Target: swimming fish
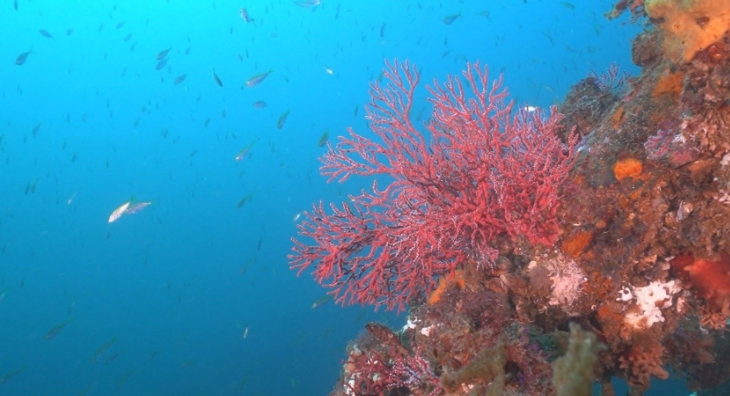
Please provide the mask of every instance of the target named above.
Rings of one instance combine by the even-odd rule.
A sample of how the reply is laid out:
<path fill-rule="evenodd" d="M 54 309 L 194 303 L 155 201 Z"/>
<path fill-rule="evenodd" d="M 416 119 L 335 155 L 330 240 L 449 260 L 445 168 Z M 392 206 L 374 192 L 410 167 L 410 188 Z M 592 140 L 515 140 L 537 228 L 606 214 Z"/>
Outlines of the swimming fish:
<path fill-rule="evenodd" d="M 269 71 L 257 74 L 248 79 L 246 83 L 246 86 L 251 87 L 253 87 L 263 82 L 272 71 L 273 73 L 273 69 L 270 69 Z"/>
<path fill-rule="evenodd" d="M 117 336 L 114 336 L 111 340 L 104 344 L 100 346 L 94 354 L 91 359 L 92 362 L 97 362 L 106 351 L 110 349 L 113 344 L 117 341 Z"/>
<path fill-rule="evenodd" d="M 443 23 L 449 25 L 452 23 L 461 16 L 461 13 L 457 13 L 459 14 L 448 15 L 443 18 Z"/>
<path fill-rule="evenodd" d="M 319 5 L 321 2 L 321 0 L 297 0 L 292 2 L 294 3 L 294 4 L 303 8 L 308 8 Z"/>
<path fill-rule="evenodd" d="M 244 159 L 249 152 L 252 147 L 254 143 L 252 142 L 239 151 L 235 158 L 236 161 L 239 162 Z"/>
<path fill-rule="evenodd" d="M 14 370 L 10 372 L 7 373 L 1 377 L 0 378 L 0 384 L 4 384 L 5 383 L 22 372 L 26 369 L 24 366 L 23 368 Z"/>
<path fill-rule="evenodd" d="M 312 309 L 315 309 L 323 305 L 332 300 L 333 300 L 334 296 L 335 295 L 330 294 L 325 296 L 314 301 L 312 305 Z"/>
<path fill-rule="evenodd" d="M 246 203 L 251 201 L 253 197 L 253 194 L 248 194 L 240 200 L 237 204 L 237 208 L 239 208 L 239 209 L 245 205 Z"/>
<path fill-rule="evenodd" d="M 187 74 L 183 74 L 179 76 L 174 80 L 174 85 L 177 85 L 184 81 L 186 78 Z"/>
<path fill-rule="evenodd" d="M 212 71 L 212 75 L 216 83 L 219 87 L 223 87 L 222 81 L 221 80 L 214 71 Z"/>
<path fill-rule="evenodd" d="M 124 212 L 124 214 L 128 214 L 129 215 L 134 214 L 140 211 L 146 207 L 152 204 L 152 202 L 140 202 L 138 203 L 130 204 Z"/>
<path fill-rule="evenodd" d="M 53 338 L 61 332 L 68 324 L 72 322 L 72 319 L 67 320 L 67 321 L 57 325 L 50 329 L 46 334 L 44 338 L 47 340 L 49 340 Z"/>
<path fill-rule="evenodd" d="M 129 201 L 128 201 L 117 208 L 112 212 L 108 220 L 109 223 L 112 223 L 119 219 L 122 216 L 129 206 L 131 202 Z"/>
<path fill-rule="evenodd" d="M 160 60 L 155 67 L 155 70 L 159 70 L 163 69 L 166 65 L 168 61 L 169 58 L 165 58 L 161 60 Z"/>
<path fill-rule="evenodd" d="M 160 51 L 156 57 L 157 60 L 160 61 L 167 57 L 168 54 L 171 49 L 172 48 L 170 48 Z"/>
<path fill-rule="evenodd" d="M 246 8 L 241 8 L 239 11 L 240 16 L 246 23 L 254 22 L 254 19 L 250 17 L 250 16 L 247 11 Z"/>
<path fill-rule="evenodd" d="M 265 101 L 261 100 L 260 100 L 253 103 L 253 107 L 258 108 L 263 108 L 267 107 L 267 103 Z"/>
<path fill-rule="evenodd" d="M 328 140 L 329 132 L 330 131 L 326 130 L 325 131 L 321 136 L 318 142 L 318 147 L 322 147 L 325 146 Z"/>
<path fill-rule="evenodd" d="M 53 39 L 53 37 L 48 31 L 44 29 L 40 29 L 39 32 L 43 37 L 49 38 Z"/>
<path fill-rule="evenodd" d="M 31 53 L 33 51 L 26 51 L 28 52 L 21 53 L 16 59 L 15 64 L 21 66 L 19 65 L 23 65 L 26 61 L 28 57 Z"/>
<path fill-rule="evenodd" d="M 276 127 L 279 129 L 283 128 L 284 125 L 290 112 L 288 109 L 286 112 L 281 115 L 277 121 Z"/>

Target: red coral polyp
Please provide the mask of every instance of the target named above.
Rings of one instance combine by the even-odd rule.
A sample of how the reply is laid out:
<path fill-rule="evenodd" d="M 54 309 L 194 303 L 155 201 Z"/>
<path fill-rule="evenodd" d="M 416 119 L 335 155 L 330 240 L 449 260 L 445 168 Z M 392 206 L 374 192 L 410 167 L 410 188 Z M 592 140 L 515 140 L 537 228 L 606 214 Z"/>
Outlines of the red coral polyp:
<path fill-rule="evenodd" d="M 463 74 L 472 92 L 468 95 L 458 78 L 450 77 L 444 85 L 429 87 L 433 109 L 431 119 L 420 132 L 409 117 L 420 74 L 406 62 L 400 68 L 397 61 L 392 64 L 386 62 L 385 84 L 372 83 L 367 117 L 377 140 L 358 135 L 352 130 L 323 156 L 321 172 L 331 180 L 346 181 L 351 175 L 370 176 L 386 175 L 393 181 L 381 190 L 375 182 L 371 191 L 354 197 L 340 209 L 333 205 L 329 215 L 320 202 L 299 226 L 299 234 L 314 240 L 313 246 L 294 239 L 293 253 L 289 256 L 291 268 L 301 272 L 314 265 L 314 278 L 333 292 L 341 303 L 383 305 L 390 309 L 402 309 L 411 301 L 422 301 L 436 286 L 436 278 L 455 271 L 462 262 L 470 258 L 483 266 L 490 265 L 498 255 L 492 241 L 499 235 L 549 245 L 555 242 L 558 228 L 556 214 L 560 196 L 558 191 L 573 165 L 576 135 L 571 133 L 566 145 L 554 134 L 562 117 L 553 107 L 547 115 L 541 111 L 513 110 L 513 104 L 505 102 L 508 93 L 501 86 L 501 78 L 489 84 L 487 68 L 469 64 Z"/>

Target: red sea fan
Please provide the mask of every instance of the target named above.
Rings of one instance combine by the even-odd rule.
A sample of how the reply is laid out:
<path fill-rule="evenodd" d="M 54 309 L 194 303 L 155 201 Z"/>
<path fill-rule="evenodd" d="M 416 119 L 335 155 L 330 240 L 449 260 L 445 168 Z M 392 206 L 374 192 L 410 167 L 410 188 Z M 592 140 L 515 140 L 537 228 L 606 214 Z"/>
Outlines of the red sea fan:
<path fill-rule="evenodd" d="M 314 246 L 295 239 L 289 265 L 300 274 L 314 264 L 314 278 L 332 291 L 338 302 L 368 304 L 401 310 L 410 302 L 421 299 L 436 287 L 436 278 L 452 271 L 465 260 L 472 259 L 482 266 L 491 264 L 498 254 L 491 243 L 500 234 L 534 243 L 553 244 L 557 233 L 558 190 L 572 166 L 576 137 L 573 133 L 565 145 L 554 133 L 562 116 L 552 108 L 547 118 L 539 111 L 518 110 L 513 116 L 512 103 L 505 103 L 507 92 L 501 88 L 501 78 L 489 84 L 487 69 L 469 65 L 463 74 L 474 95 L 467 95 L 459 79 L 450 77 L 443 86 L 430 87 L 433 114 L 424 134 L 414 126 L 410 117 L 414 92 L 419 80 L 419 73 L 406 62 L 400 68 L 397 61 L 392 64 L 386 62 L 385 85 L 373 83 L 367 117 L 378 142 L 359 135 L 352 130 L 323 156 L 322 174 L 343 183 L 352 175 L 390 177 L 392 181 L 382 191 L 374 181 L 372 191 L 353 196 L 341 208 L 331 205 L 331 214 L 327 214 L 323 204 L 316 205 L 299 226 L 300 235 L 314 239 Z"/>

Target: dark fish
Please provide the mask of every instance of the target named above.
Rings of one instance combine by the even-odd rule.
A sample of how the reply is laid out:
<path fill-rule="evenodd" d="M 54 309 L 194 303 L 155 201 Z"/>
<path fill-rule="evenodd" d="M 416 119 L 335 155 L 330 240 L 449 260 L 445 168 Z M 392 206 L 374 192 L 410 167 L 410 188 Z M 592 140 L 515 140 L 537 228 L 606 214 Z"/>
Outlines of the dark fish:
<path fill-rule="evenodd" d="M 114 336 L 111 340 L 104 344 L 100 346 L 94 354 L 91 359 L 92 362 L 96 362 L 100 360 L 100 359 L 104 354 L 117 340 L 117 336 Z"/>
<path fill-rule="evenodd" d="M 276 127 L 279 129 L 283 128 L 284 125 L 290 112 L 288 109 L 286 112 L 281 115 L 277 121 Z"/>
<path fill-rule="evenodd" d="M 61 332 L 68 324 L 72 322 L 71 318 L 69 320 L 63 323 L 57 325 L 50 329 L 47 333 L 44 338 L 47 340 L 49 340 L 53 338 Z"/>
<path fill-rule="evenodd" d="M 191 47 L 188 47 L 185 52 L 185 55 L 189 55 L 191 51 Z"/>
<path fill-rule="evenodd" d="M 160 70 L 165 67 L 168 61 L 168 58 L 163 58 L 165 59 L 160 60 L 157 64 L 155 68 L 155 70 Z"/>
<path fill-rule="evenodd" d="M 119 29 L 123 27 L 125 23 L 124 20 L 123 22 L 119 22 L 116 26 L 117 29 Z"/>
<path fill-rule="evenodd" d="M 43 29 L 39 30 L 39 32 L 43 37 L 54 39 L 53 38 L 53 37 L 47 30 Z"/>
<path fill-rule="evenodd" d="M 112 362 L 119 356 L 121 352 L 117 352 L 111 355 L 105 360 L 105 364 L 108 364 Z"/>
<path fill-rule="evenodd" d="M 104 24 L 102 24 L 104 23 L 100 24 L 97 30 L 99 32 L 101 32 L 104 28 Z"/>
<path fill-rule="evenodd" d="M 68 35 L 66 36 L 70 36 L 73 32 L 74 30 L 73 28 L 69 28 L 66 33 Z"/>
<path fill-rule="evenodd" d="M 18 5 L 17 0 L 14 0 L 13 6 L 16 11 L 18 10 Z"/>
<path fill-rule="evenodd" d="M 212 75 L 216 83 L 219 87 L 223 87 L 222 81 L 220 79 L 214 71 L 212 71 Z"/>
<path fill-rule="evenodd" d="M 448 25 L 452 23 L 461 16 L 461 13 L 457 13 L 459 14 L 448 15 L 443 18 L 443 23 Z"/>
<path fill-rule="evenodd" d="M 318 147 L 324 147 L 328 140 L 329 132 L 330 131 L 326 130 L 325 131 L 320 138 L 318 142 Z"/>
<path fill-rule="evenodd" d="M 253 107 L 258 108 L 263 108 L 267 107 L 267 103 L 265 101 L 261 100 L 260 100 L 253 103 Z"/>
<path fill-rule="evenodd" d="M 387 23 L 384 22 L 381 26 L 380 31 L 380 36 L 381 38 L 384 37 L 385 30 Z"/>
<path fill-rule="evenodd" d="M 253 197 L 253 194 L 248 194 L 248 195 L 242 198 L 237 204 L 237 208 L 239 208 L 239 209 L 246 204 L 246 203 L 251 201 Z"/>
<path fill-rule="evenodd" d="M 274 70 L 270 69 L 269 71 L 257 74 L 253 76 L 246 82 L 246 86 L 251 87 L 253 87 L 259 84 L 264 81 L 269 74 Z"/>
<path fill-rule="evenodd" d="M 167 57 L 168 54 L 171 49 L 172 48 L 170 48 L 160 51 L 156 57 L 157 60 L 160 61 Z"/>
<path fill-rule="evenodd" d="M 22 65 L 26 62 L 27 58 L 32 51 L 29 51 L 22 53 L 17 57 L 15 62 L 17 66 L 18 65 Z"/>
<path fill-rule="evenodd" d="M 125 35 L 124 42 L 128 42 L 131 38 L 132 37 L 132 33 L 129 33 L 126 37 Z"/>
<path fill-rule="evenodd" d="M 25 367 L 21 368 L 7 373 L 1 377 L 0 378 L 0 384 L 3 384 L 7 382 L 14 377 L 21 373 L 25 370 Z"/>
<path fill-rule="evenodd" d="M 184 81 L 186 78 L 187 74 L 183 74 L 179 76 L 174 80 L 174 85 L 177 85 Z"/>

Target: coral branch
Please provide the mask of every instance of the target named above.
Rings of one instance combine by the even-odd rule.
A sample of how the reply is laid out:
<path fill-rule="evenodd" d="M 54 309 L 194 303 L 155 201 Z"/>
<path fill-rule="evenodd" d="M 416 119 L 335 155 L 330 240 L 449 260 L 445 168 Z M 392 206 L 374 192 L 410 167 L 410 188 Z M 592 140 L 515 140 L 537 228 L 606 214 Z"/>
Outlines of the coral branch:
<path fill-rule="evenodd" d="M 468 258 L 474 260 L 481 266 L 491 265 L 497 254 L 492 241 L 499 235 L 550 245 L 554 243 L 557 230 L 555 215 L 559 197 L 558 190 L 572 166 L 576 136 L 572 133 L 564 145 L 554 133 L 562 116 L 552 108 L 547 116 L 539 110 L 529 113 L 520 109 L 513 116 L 512 103 L 504 103 L 508 93 L 501 86 L 501 78 L 489 84 L 488 69 L 469 64 L 463 74 L 471 89 L 469 96 L 458 78 L 449 77 L 443 87 L 436 83 L 430 89 L 433 114 L 424 134 L 414 126 L 409 116 L 419 75 L 415 67 L 395 61 L 386 65 L 385 84 L 373 83 L 367 117 L 378 141 L 359 135 L 352 130 L 323 156 L 322 174 L 332 180 L 346 181 L 351 175 L 368 176 L 386 175 L 393 180 L 383 191 L 374 182 L 372 191 L 349 197 L 352 204 L 344 204 L 341 209 L 331 205 L 332 214 L 325 213 L 323 204 L 316 205 L 299 227 L 300 235 L 314 239 L 313 247 L 294 239 L 294 253 L 290 255 L 290 265 L 300 273 L 315 264 L 314 278 L 333 292 L 340 303 L 385 305 L 389 309 L 401 309 L 410 302 L 423 299 L 436 285 L 435 278 L 453 271 Z"/>

